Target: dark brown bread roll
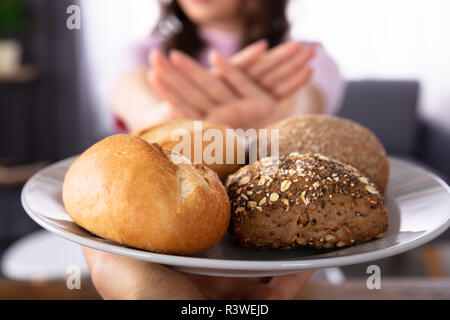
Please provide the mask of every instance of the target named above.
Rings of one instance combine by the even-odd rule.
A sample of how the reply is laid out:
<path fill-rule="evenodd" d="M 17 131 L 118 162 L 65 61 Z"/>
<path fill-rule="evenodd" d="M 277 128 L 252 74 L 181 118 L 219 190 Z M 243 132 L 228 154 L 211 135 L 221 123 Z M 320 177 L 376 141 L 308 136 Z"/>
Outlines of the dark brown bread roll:
<path fill-rule="evenodd" d="M 313 155 L 293 153 L 279 158 L 264 158 L 253 164 L 245 166 L 229 177 L 226 184 L 232 208 L 230 231 L 241 245 L 248 247 L 288 249 L 298 247 L 306 247 L 325 248 L 340 247 L 380 237 L 386 232 L 388 221 L 383 197 L 369 181 L 354 168 L 318 154 Z"/>
<path fill-rule="evenodd" d="M 280 155 L 288 154 L 293 152 L 314 154 L 319 153 L 336 160 L 354 167 L 364 175 L 377 186 L 380 191 L 384 194 L 388 182 L 389 172 L 389 165 L 385 149 L 375 135 L 368 129 L 352 121 L 337 117 L 325 115 L 305 115 L 287 119 L 271 125 L 269 129 L 279 129 L 279 147 Z"/>

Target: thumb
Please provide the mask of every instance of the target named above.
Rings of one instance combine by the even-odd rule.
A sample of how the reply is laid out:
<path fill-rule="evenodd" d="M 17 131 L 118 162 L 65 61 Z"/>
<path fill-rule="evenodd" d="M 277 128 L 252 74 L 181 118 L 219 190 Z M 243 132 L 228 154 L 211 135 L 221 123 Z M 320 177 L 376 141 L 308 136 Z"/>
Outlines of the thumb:
<path fill-rule="evenodd" d="M 185 277 L 181 274 L 166 267 L 156 264 L 128 258 L 83 247 L 83 251 L 89 268 L 91 272 L 93 283 L 100 295 L 105 299 L 169 299 L 173 300 L 182 299 L 202 299 L 203 297 L 197 288 Z"/>
<path fill-rule="evenodd" d="M 255 289 L 253 295 L 251 295 L 250 299 L 254 299 L 275 300 L 285 300 L 294 298 L 299 292 L 305 288 L 310 278 L 314 274 L 315 270 L 308 271 L 292 275 L 278 276 L 274 277 L 267 283 L 261 285 Z"/>

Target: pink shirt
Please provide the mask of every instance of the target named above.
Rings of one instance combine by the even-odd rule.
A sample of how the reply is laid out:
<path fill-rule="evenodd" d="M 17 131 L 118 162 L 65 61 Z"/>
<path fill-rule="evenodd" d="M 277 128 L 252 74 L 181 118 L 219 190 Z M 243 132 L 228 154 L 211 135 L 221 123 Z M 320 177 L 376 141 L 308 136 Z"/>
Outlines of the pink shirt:
<path fill-rule="evenodd" d="M 313 69 L 313 76 L 311 80 L 312 84 L 320 91 L 324 99 L 325 109 L 325 113 L 332 114 L 336 114 L 341 104 L 345 88 L 345 83 L 341 76 L 337 65 L 333 59 L 326 53 L 323 47 L 320 43 L 303 42 L 304 45 L 310 45 L 315 47 L 315 55 L 310 63 Z M 226 57 L 230 57 L 239 51 L 241 47 L 241 41 L 240 36 L 234 33 L 224 32 L 213 30 L 201 30 L 200 35 L 204 40 L 206 44 L 206 48 L 200 54 L 198 61 L 205 66 L 208 66 L 207 57 L 210 50 L 215 49 Z M 150 53 L 154 50 L 162 50 L 162 40 L 150 35 L 149 37 L 127 49 L 121 59 L 122 63 L 118 71 L 122 74 L 124 72 L 129 71 L 148 64 L 148 58 Z"/>

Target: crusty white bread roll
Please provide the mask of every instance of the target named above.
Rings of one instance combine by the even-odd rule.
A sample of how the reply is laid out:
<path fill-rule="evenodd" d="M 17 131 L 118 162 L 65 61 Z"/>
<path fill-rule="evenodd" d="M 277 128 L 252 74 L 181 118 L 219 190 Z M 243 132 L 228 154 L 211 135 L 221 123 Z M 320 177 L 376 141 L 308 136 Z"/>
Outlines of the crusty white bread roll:
<path fill-rule="evenodd" d="M 266 158 L 241 168 L 227 179 L 227 187 L 232 209 L 230 231 L 238 243 L 246 247 L 291 249 L 298 247 L 314 247 L 318 249 L 326 249 L 354 244 L 383 236 L 388 228 L 388 219 L 384 199 L 372 183 L 352 167 L 318 154 L 303 154 L 293 153 L 286 156 Z"/>
<path fill-rule="evenodd" d="M 368 129 L 352 121 L 342 118 L 326 115 L 304 115 L 286 119 L 282 121 L 272 124 L 267 128 L 279 130 L 279 149 L 280 155 L 286 155 L 293 152 L 304 153 L 318 153 L 352 166 L 359 170 L 362 174 L 368 177 L 370 181 L 374 183 L 383 194 L 386 189 L 389 176 L 389 164 L 386 152 L 383 146 L 375 135 Z"/>
<path fill-rule="evenodd" d="M 218 243 L 226 232 L 230 217 L 230 205 L 225 188 L 213 171 L 202 165 L 191 165 L 188 159 L 178 155 L 185 164 L 172 163 L 174 153 L 169 150 L 165 150 L 156 144 L 150 144 L 142 139 L 129 135 L 115 135 L 98 142 L 82 154 L 71 166 L 66 175 L 63 187 L 63 202 L 68 213 L 75 222 L 92 233 L 104 238 L 134 247 L 157 252 L 175 254 L 194 254 L 202 252 Z"/>
<path fill-rule="evenodd" d="M 132 134 L 152 143 L 156 143 L 165 148 L 172 149 L 180 145 L 181 140 L 185 136 L 180 136 L 181 130 L 185 130 L 189 135 L 191 149 L 187 154 L 185 149 L 178 151 L 193 162 L 198 164 L 194 158 L 195 152 L 200 151 L 201 156 L 201 162 L 217 173 L 221 180 L 225 181 L 226 177 L 240 168 L 245 163 L 245 145 L 233 134 L 232 141 L 227 144 L 226 127 L 210 124 L 202 121 L 198 121 L 202 128 L 195 133 L 194 120 L 173 120 L 143 129 Z M 209 154 L 208 151 L 205 155 L 205 148 L 215 140 L 209 141 L 203 138 L 204 133 L 209 129 L 216 130 L 222 135 L 222 143 L 219 144 L 222 151 L 222 157 L 218 157 L 220 161 L 206 162 L 206 159 Z M 238 164 L 238 147 L 242 150 L 244 157 L 242 164 Z M 194 135 L 197 134 L 197 138 L 200 143 L 195 145 Z M 231 161 L 226 159 L 227 153 L 231 155 Z M 215 151 L 213 151 L 211 155 L 215 155 Z M 198 151 L 195 147 L 199 146 Z"/>

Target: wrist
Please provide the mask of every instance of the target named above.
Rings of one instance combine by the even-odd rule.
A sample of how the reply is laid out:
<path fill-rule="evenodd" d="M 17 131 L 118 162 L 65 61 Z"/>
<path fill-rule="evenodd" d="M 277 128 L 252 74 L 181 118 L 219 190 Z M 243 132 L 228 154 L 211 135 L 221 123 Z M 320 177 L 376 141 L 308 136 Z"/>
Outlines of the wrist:
<path fill-rule="evenodd" d="M 150 108 L 147 108 L 145 111 L 140 113 L 141 114 L 136 115 L 135 122 L 132 127 L 133 131 L 135 131 L 167 121 L 177 119 L 176 115 L 171 111 L 171 107 L 168 103 L 164 102 L 159 102 L 155 104 Z"/>

